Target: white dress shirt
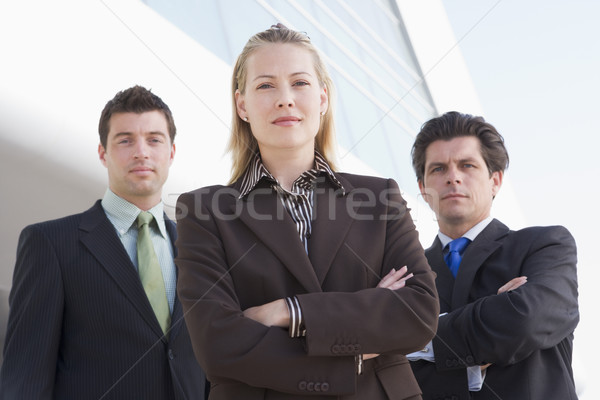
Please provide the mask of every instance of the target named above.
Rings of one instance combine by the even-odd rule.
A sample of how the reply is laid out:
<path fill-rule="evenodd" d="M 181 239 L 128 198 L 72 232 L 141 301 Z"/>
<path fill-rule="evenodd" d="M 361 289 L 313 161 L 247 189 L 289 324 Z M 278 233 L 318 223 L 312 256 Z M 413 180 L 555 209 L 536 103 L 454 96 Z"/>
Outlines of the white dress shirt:
<path fill-rule="evenodd" d="M 469 389 L 471 391 L 480 391 L 484 382 L 486 371 L 481 371 L 480 365 L 476 365 L 467 367 L 467 373 Z M 421 350 L 407 355 L 407 358 L 411 361 L 415 361 L 420 359 L 435 363 L 435 358 L 432 340 Z M 462 236 L 471 240 L 471 243 L 484 230 L 493 219 L 491 216 L 489 216 L 474 226 Z M 443 250 L 454 239 L 440 232 L 438 232 L 438 238 L 440 239 Z M 444 313 L 439 315 L 442 317 L 448 313 Z"/>

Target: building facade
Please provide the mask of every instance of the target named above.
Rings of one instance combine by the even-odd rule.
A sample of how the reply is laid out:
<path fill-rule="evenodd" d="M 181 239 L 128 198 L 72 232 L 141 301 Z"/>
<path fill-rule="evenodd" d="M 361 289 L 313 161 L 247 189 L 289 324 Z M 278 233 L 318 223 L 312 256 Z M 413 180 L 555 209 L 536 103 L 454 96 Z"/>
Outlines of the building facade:
<path fill-rule="evenodd" d="M 415 135 L 424 121 L 451 108 L 480 115 L 481 109 L 440 0 L 374 0 L 108 0 L 97 2 L 61 0 L 53 2 L 37 2 L 33 8 L 29 3 L 10 1 L 0 3 L 0 48 L 5 62 L 0 63 L 0 162 L 1 192 L 0 339 L 3 343 L 18 232 L 29 224 L 83 211 L 104 194 L 107 174 L 97 157 L 97 126 L 101 108 L 117 91 L 138 84 L 152 89 L 171 106 L 178 129 L 177 153 L 164 194 L 167 212 L 173 212 L 178 194 L 198 187 L 228 181 L 230 163 L 225 151 L 231 114 L 229 91 L 231 67 L 248 38 L 278 22 L 307 34 L 324 56 L 337 89 L 336 115 L 340 165 L 344 171 L 396 178 L 408 201 L 424 245 L 428 245 L 438 228 L 426 204 L 418 199 L 418 189 L 410 161 L 410 150 Z M 515 221 L 515 199 L 506 184 L 497 202 L 502 220 Z"/>

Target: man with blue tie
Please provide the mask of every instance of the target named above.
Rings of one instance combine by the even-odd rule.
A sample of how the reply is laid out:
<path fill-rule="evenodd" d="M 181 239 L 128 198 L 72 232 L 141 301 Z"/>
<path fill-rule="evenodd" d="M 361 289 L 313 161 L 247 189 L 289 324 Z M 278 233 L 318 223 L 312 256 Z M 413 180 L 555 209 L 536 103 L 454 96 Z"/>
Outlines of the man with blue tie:
<path fill-rule="evenodd" d="M 21 232 L 10 298 L 10 311 L 0 378 L 0 399 L 110 399 L 203 400 L 207 389 L 205 376 L 194 356 L 181 305 L 176 295 L 177 270 L 174 263 L 176 231 L 174 223 L 164 215 L 162 199 L 162 188 L 175 154 L 174 141 L 176 130 L 170 108 L 157 96 L 140 85 L 117 93 L 106 105 L 100 117 L 98 155 L 108 174 L 108 187 L 103 198 L 85 212 L 28 226 Z"/>
<path fill-rule="evenodd" d="M 425 123 L 416 138 L 412 151 L 412 160 L 421 193 L 437 216 L 439 233 L 425 255 L 437 276 L 436 280 L 441 312 L 436 336 L 424 350 L 407 355 L 423 392 L 423 399 L 480 400 L 504 399 L 517 400 L 576 399 L 571 361 L 574 330 L 579 320 L 576 263 L 576 245 L 570 233 L 562 226 L 534 227 L 513 231 L 491 216 L 492 201 L 502 186 L 503 175 L 509 160 L 502 136 L 483 118 L 455 112 L 449 112 Z"/>

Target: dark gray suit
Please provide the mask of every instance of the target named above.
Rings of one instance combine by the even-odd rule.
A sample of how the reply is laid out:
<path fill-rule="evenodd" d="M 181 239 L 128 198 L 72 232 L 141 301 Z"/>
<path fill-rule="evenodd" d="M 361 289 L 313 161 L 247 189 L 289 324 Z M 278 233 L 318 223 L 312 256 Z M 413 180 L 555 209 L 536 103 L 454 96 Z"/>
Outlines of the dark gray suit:
<path fill-rule="evenodd" d="M 437 273 L 436 284 L 442 311 L 450 314 L 440 317 L 437 334 L 434 340 L 435 363 L 419 361 L 410 363 L 424 393 L 423 399 L 477 399 L 544 400 L 553 399 L 568 400 L 577 399 L 571 365 L 573 333 L 579 320 L 576 263 L 576 246 L 573 238 L 564 227 L 532 227 L 513 232 L 499 221 L 493 220 L 466 249 L 455 281 L 443 259 L 441 244 L 438 237 L 426 252 L 431 267 Z M 465 365 L 478 365 L 490 363 L 482 391 L 469 393 Z M 496 295 L 498 289 L 513 278 L 527 275 L 527 283 L 514 291 Z"/>
<path fill-rule="evenodd" d="M 99 201 L 84 213 L 29 226 L 21 232 L 10 300 L 10 313 L 4 352 L 4 360 L 0 376 L 0 399 L 11 399 L 203 399 L 206 385 L 204 375 L 194 357 L 179 300 L 175 301 L 169 340 L 165 339 L 142 286 L 138 274 Z M 165 221 L 172 242 L 176 236 L 173 221 Z"/>

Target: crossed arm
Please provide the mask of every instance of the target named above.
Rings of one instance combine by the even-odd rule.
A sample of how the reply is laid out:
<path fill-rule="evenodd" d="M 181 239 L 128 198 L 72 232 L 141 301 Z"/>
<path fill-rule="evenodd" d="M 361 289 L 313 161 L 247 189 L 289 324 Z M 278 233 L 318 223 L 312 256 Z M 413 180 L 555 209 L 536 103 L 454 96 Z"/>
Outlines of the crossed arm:
<path fill-rule="evenodd" d="M 244 316 L 262 324 L 266 326 L 273 326 L 287 328 L 289 324 L 290 315 L 284 299 L 279 299 L 259 306 L 251 307 L 243 311 Z M 405 266 L 397 270 L 392 269 L 380 282 L 377 287 L 393 290 L 399 289 L 405 286 L 406 281 L 412 277 L 413 273 L 407 274 L 407 267 Z"/>
<path fill-rule="evenodd" d="M 288 308 L 284 299 L 279 299 L 272 302 L 259 306 L 251 307 L 243 311 L 244 316 L 262 324 L 266 326 L 275 326 L 285 328 L 289 326 L 290 320 L 290 316 Z M 377 287 L 392 290 L 397 290 L 405 286 L 407 280 L 411 278 L 413 274 L 407 274 L 407 267 L 405 266 L 397 270 L 392 268 L 388 274 L 382 278 Z M 363 360 L 376 357 L 380 354 L 363 354 Z"/>
<path fill-rule="evenodd" d="M 266 326 L 275 326 L 285 328 L 289 327 L 290 319 L 289 310 L 284 299 L 279 299 L 272 302 L 259 306 L 251 307 L 243 311 L 244 316 L 262 324 Z M 411 278 L 413 274 L 407 274 L 407 266 L 397 269 L 393 269 L 385 276 L 384 276 L 376 287 L 392 290 L 397 290 L 405 286 L 407 280 Z M 520 276 L 512 279 L 497 290 L 497 295 L 514 290 L 527 283 L 527 276 Z M 380 354 L 364 354 L 363 359 L 368 359 L 377 357 Z M 482 372 L 493 364 L 489 363 L 484 365 L 480 366 Z"/>
<path fill-rule="evenodd" d="M 251 307 L 243 311 L 244 316 L 262 324 L 266 326 L 275 326 L 285 328 L 289 326 L 289 311 L 284 299 L 279 299 L 259 306 Z M 407 270 L 406 265 L 398 270 L 392 269 L 387 275 L 382 278 L 377 287 L 392 290 L 397 290 L 405 286 L 407 280 L 411 278 L 413 274 L 406 274 Z M 528 279 L 524 276 L 513 279 L 498 289 L 498 294 L 513 290 L 523 285 Z"/>
<path fill-rule="evenodd" d="M 504 285 L 498 289 L 497 293 L 498 295 L 506 292 L 514 290 L 523 285 L 527 282 L 527 277 L 525 276 L 522 276 L 514 278 Z M 480 365 L 481 371 L 483 371 L 493 364 L 489 363 L 481 366 Z"/>

